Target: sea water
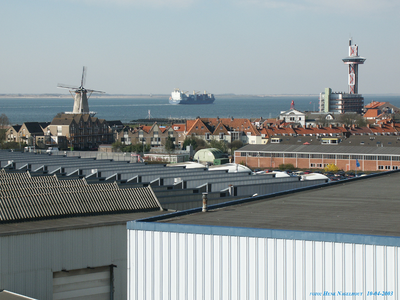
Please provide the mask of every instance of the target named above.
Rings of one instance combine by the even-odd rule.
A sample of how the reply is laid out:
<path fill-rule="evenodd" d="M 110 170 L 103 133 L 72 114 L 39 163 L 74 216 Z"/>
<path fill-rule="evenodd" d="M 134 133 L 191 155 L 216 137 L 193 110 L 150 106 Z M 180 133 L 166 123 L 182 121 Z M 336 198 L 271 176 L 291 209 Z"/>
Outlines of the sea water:
<path fill-rule="evenodd" d="M 138 119 L 155 118 L 177 118 L 216 117 L 225 118 L 229 117 L 240 118 L 276 118 L 281 111 L 290 110 L 292 100 L 297 110 L 304 111 L 318 111 L 318 95 L 297 96 L 267 96 L 263 97 L 253 96 L 216 96 L 215 103 L 208 105 L 172 105 L 168 103 L 168 96 L 138 97 L 102 97 L 89 99 L 89 110 L 96 112 L 96 117 L 110 121 L 119 120 L 125 123 Z M 72 111 L 73 105 L 73 98 L 17 98 L 0 98 L 0 114 L 6 114 L 12 124 L 21 124 L 25 122 L 51 122 L 56 113 Z M 400 96 L 378 95 L 364 95 L 366 105 L 373 101 L 389 102 L 400 108 Z"/>

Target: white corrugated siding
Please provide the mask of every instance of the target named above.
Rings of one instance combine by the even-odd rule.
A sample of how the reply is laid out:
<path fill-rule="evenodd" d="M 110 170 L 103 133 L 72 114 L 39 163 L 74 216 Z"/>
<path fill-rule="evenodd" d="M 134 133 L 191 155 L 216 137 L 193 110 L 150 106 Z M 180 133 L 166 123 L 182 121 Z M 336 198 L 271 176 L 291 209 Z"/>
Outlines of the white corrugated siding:
<path fill-rule="evenodd" d="M 130 300 L 143 299 L 320 299 L 383 299 L 399 299 L 398 289 L 399 285 L 399 247 L 330 242 L 213 235 L 134 230 L 128 230 L 128 296 Z M 368 296 L 367 292 L 389 292 L 388 296 Z M 343 296 L 339 294 L 344 292 L 360 294 Z"/>

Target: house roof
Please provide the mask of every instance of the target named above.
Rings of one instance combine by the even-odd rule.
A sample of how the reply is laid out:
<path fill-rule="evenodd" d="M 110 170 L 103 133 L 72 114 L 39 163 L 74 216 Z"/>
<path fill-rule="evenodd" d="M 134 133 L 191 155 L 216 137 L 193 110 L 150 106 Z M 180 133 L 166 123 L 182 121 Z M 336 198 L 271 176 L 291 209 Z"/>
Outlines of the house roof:
<path fill-rule="evenodd" d="M 378 117 L 381 113 L 380 109 L 375 108 L 371 108 L 367 110 L 363 117 L 366 118 L 374 118 Z"/>
<path fill-rule="evenodd" d="M 385 103 L 385 102 L 372 101 L 372 102 L 366 105 L 365 104 L 365 108 L 370 109 L 375 109 L 379 107 Z"/>
<path fill-rule="evenodd" d="M 26 128 L 30 134 L 36 134 L 43 135 L 43 130 L 39 123 L 40 122 L 25 122 L 24 124 Z"/>
<path fill-rule="evenodd" d="M 13 125 L 9 127 L 14 129 L 14 131 L 18 132 L 22 126 L 23 125 Z"/>
<path fill-rule="evenodd" d="M 110 127 L 117 126 L 123 126 L 123 123 L 119 120 L 113 120 L 111 121 L 107 121 L 107 123 L 108 123 Z"/>
<path fill-rule="evenodd" d="M 172 124 L 172 126 L 170 127 L 172 127 L 174 131 L 180 132 L 184 132 L 185 130 L 185 126 L 187 125 L 183 124 Z"/>
<path fill-rule="evenodd" d="M 149 133 L 151 131 L 152 127 L 153 126 L 147 126 L 143 125 L 140 127 L 144 132 Z"/>
<path fill-rule="evenodd" d="M 187 132 L 188 135 L 195 134 L 200 135 L 204 135 L 207 133 L 212 133 L 210 128 L 204 123 L 202 119 L 199 118 L 195 120 L 195 121 L 190 128 L 189 126 Z"/>
<path fill-rule="evenodd" d="M 61 117 L 59 118 L 54 118 L 50 124 L 51 125 L 71 125 L 72 122 L 74 122 L 74 118 Z"/>

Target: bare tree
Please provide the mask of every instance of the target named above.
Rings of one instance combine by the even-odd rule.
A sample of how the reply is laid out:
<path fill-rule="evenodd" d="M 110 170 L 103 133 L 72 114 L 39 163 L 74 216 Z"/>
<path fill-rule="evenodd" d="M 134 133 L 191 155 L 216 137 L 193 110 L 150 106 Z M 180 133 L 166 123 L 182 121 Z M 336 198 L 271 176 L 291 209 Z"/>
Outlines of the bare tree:
<path fill-rule="evenodd" d="M 3 129 L 9 126 L 10 123 L 8 118 L 4 113 L 0 115 L 0 127 Z"/>

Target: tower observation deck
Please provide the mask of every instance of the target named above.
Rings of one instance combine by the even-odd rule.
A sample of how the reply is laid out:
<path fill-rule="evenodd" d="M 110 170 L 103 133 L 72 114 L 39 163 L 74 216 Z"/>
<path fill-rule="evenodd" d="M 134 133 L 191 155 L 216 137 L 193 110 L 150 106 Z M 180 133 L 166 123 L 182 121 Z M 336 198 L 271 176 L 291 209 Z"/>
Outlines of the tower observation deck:
<path fill-rule="evenodd" d="M 353 46 L 351 38 L 349 41 L 349 56 L 345 58 L 342 59 L 343 62 L 348 65 L 348 78 L 349 94 L 358 94 L 358 65 L 363 64 L 366 59 L 367 58 L 361 57 L 358 54 L 358 45 L 354 44 Z"/>

